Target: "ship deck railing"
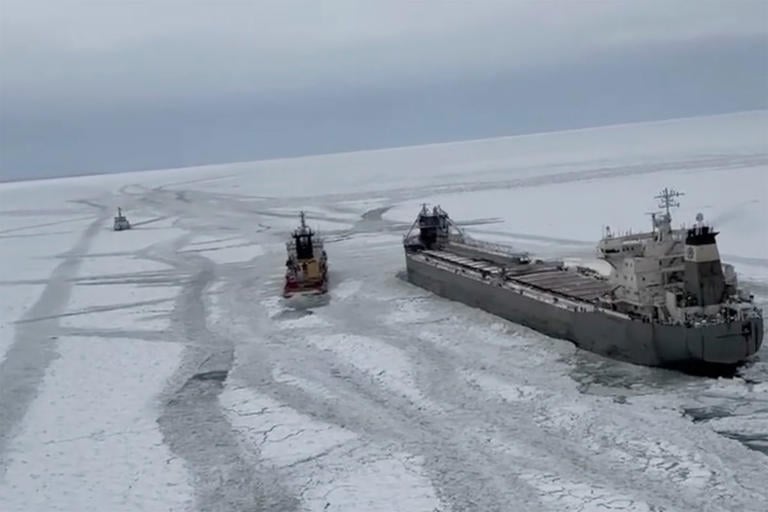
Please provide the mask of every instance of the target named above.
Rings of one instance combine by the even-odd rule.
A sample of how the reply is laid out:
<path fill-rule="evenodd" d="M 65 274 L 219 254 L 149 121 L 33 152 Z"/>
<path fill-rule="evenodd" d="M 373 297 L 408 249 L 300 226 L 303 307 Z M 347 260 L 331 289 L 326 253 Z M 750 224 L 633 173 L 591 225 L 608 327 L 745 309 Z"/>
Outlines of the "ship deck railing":
<path fill-rule="evenodd" d="M 478 240 L 465 235 L 459 235 L 453 234 L 448 237 L 451 244 L 464 245 L 471 248 L 482 249 L 487 252 L 500 256 L 509 257 L 528 257 L 528 253 L 521 251 L 517 251 L 512 247 L 507 245 L 483 241 Z"/>
<path fill-rule="evenodd" d="M 598 312 L 624 319 L 631 319 L 628 315 L 602 307 L 591 301 L 521 281 L 516 278 L 504 278 L 501 267 L 490 263 L 481 263 L 469 258 L 454 255 L 440 251 L 425 250 L 411 256 L 427 260 L 433 260 L 432 264 L 447 271 L 461 272 L 469 277 L 485 282 L 490 286 L 499 286 L 541 302 L 546 302 L 562 309 L 566 309 L 577 312 Z M 494 268 L 496 272 L 491 272 L 489 268 Z"/>
<path fill-rule="evenodd" d="M 501 273 L 503 269 L 494 263 L 477 260 L 469 257 L 461 256 L 448 252 L 433 250 L 425 250 L 420 252 L 427 256 L 448 262 L 480 273 L 480 274 L 497 275 Z"/>

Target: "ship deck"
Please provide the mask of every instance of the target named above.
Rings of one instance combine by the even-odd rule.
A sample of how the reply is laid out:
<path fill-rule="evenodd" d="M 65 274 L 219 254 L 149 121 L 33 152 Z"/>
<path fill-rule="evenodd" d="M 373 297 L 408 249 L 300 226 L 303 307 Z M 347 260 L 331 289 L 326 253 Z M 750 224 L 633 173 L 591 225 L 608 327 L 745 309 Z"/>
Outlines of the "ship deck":
<path fill-rule="evenodd" d="M 471 271 L 489 278 L 493 277 L 500 278 L 507 282 L 512 281 L 540 290 L 583 301 L 595 303 L 599 298 L 611 290 L 610 283 L 578 272 L 574 269 L 564 269 L 555 262 L 543 262 L 515 263 L 502 266 L 488 260 L 458 255 L 446 250 L 425 250 L 420 252 L 428 259 L 434 259 L 448 265 L 460 268 L 465 271 Z"/>

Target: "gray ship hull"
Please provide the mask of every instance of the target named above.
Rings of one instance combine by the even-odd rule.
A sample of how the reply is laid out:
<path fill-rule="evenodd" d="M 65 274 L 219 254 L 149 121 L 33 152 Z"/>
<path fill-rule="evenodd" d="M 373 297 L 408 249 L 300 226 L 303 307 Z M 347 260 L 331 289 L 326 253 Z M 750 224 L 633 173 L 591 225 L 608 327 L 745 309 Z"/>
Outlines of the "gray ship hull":
<path fill-rule="evenodd" d="M 581 311 L 564 308 L 542 300 L 526 296 L 511 289 L 493 284 L 482 277 L 434 265 L 406 251 L 407 280 L 442 297 L 475 307 L 513 322 L 529 327 L 546 335 L 571 341 L 582 349 L 616 359 L 648 366 L 672 366 L 703 363 L 724 364 L 736 364 L 744 360 L 759 350 L 763 337 L 763 323 L 761 318 L 735 322 L 693 327 L 650 323 L 586 308 Z"/>

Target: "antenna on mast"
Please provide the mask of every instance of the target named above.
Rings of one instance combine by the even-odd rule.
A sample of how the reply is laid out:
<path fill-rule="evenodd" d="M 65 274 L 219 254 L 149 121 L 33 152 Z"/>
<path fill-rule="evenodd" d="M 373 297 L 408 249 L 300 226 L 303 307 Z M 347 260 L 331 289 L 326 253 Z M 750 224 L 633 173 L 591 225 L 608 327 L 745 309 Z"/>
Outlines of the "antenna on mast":
<path fill-rule="evenodd" d="M 305 213 L 304 211 L 300 211 L 300 215 L 301 225 L 302 230 L 305 230 L 306 228 L 305 217 Z"/>
<path fill-rule="evenodd" d="M 675 207 L 680 207 L 680 202 L 674 199 L 681 196 L 685 194 L 672 189 L 665 188 L 659 195 L 655 196 L 656 199 L 659 199 L 659 207 L 665 209 L 667 218 L 671 218 L 670 215 L 670 208 Z"/>
<path fill-rule="evenodd" d="M 653 230 L 654 232 L 657 227 L 657 223 L 658 224 L 656 216 L 659 212 L 645 212 L 647 213 L 645 214 L 650 216 L 652 221 L 652 232 Z"/>

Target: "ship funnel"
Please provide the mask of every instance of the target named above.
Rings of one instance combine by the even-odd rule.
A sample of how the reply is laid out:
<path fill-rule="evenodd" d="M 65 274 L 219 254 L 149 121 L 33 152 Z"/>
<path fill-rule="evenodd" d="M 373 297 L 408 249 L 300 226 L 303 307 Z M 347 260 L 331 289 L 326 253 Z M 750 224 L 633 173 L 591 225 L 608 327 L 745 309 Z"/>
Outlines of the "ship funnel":
<path fill-rule="evenodd" d="M 685 288 L 689 295 L 694 298 L 697 305 L 706 306 L 721 303 L 725 292 L 725 280 L 716 240 L 717 232 L 710 226 L 703 224 L 703 217 L 700 213 L 696 218 L 697 222 L 695 227 L 687 230 L 685 242 Z"/>

